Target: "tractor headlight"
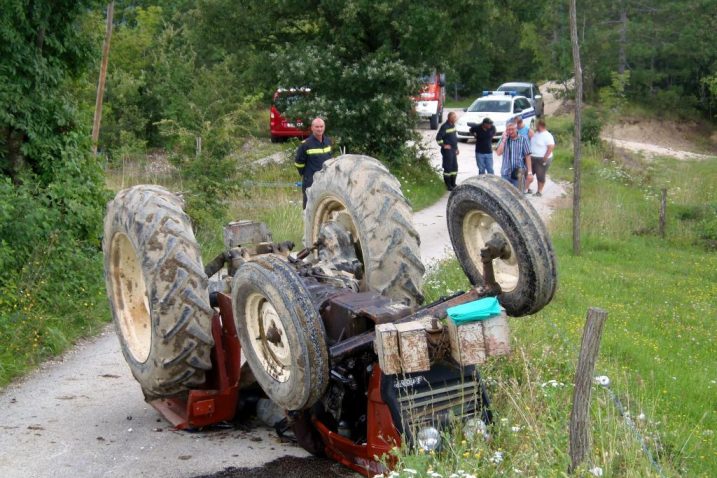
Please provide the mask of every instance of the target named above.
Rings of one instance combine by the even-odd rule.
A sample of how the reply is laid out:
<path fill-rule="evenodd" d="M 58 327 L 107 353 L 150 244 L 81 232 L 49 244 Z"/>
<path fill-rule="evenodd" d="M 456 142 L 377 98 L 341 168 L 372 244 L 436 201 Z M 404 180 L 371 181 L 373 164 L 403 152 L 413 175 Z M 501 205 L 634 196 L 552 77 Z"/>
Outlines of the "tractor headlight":
<path fill-rule="evenodd" d="M 463 432 L 466 439 L 471 440 L 471 441 L 480 436 L 488 440 L 489 436 L 486 424 L 481 419 L 473 417 L 466 420 L 464 424 Z"/>
<path fill-rule="evenodd" d="M 423 451 L 428 452 L 436 450 L 440 445 L 441 439 L 439 431 L 435 428 L 431 426 L 422 428 L 417 435 L 417 441 L 419 446 Z"/>

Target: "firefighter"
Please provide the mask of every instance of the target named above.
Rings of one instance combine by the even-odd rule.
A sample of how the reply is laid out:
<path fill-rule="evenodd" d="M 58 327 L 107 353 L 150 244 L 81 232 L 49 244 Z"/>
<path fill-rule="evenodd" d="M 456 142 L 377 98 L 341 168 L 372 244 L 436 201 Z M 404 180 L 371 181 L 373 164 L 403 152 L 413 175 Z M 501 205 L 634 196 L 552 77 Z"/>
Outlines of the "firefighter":
<path fill-rule="evenodd" d="M 321 169 L 324 162 L 332 157 L 332 142 L 330 138 L 324 134 L 325 130 L 325 124 L 322 118 L 317 117 L 311 123 L 311 135 L 301 143 L 296 153 L 295 164 L 299 174 L 302 178 L 303 208 L 306 209 L 307 199 L 306 190 L 312 185 L 314 174 Z"/>
<path fill-rule="evenodd" d="M 456 133 L 455 122 L 457 117 L 455 111 L 448 114 L 447 121 L 441 126 L 436 136 L 436 140 L 441 149 L 443 173 L 444 182 L 448 191 L 452 191 L 456 186 L 456 182 L 458 169 L 457 156 L 459 154 L 458 145 L 458 139 Z"/>

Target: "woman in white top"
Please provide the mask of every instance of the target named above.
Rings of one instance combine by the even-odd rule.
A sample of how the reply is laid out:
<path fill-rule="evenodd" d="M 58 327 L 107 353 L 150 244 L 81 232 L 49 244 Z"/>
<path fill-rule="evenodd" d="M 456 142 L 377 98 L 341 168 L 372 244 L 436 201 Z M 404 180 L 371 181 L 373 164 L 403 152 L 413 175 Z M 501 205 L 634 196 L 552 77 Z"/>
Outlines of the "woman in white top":
<path fill-rule="evenodd" d="M 554 139 L 551 133 L 547 131 L 544 119 L 538 119 L 536 126 L 536 131 L 530 140 L 531 144 L 531 152 L 533 171 L 537 179 L 537 191 L 535 195 L 539 197 L 542 196 L 542 192 L 546 181 L 546 172 L 552 160 L 555 143 Z"/>

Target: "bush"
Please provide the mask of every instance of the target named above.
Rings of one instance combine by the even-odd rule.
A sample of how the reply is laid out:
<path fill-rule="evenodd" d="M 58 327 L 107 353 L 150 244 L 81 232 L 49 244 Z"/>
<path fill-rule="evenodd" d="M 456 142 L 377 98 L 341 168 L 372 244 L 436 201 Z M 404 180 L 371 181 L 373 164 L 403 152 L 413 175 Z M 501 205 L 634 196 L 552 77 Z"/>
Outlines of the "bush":
<path fill-rule="evenodd" d="M 590 108 L 583 111 L 581 126 L 581 142 L 587 144 L 600 144 L 600 136 L 603 126 L 603 120 L 595 109 Z"/>

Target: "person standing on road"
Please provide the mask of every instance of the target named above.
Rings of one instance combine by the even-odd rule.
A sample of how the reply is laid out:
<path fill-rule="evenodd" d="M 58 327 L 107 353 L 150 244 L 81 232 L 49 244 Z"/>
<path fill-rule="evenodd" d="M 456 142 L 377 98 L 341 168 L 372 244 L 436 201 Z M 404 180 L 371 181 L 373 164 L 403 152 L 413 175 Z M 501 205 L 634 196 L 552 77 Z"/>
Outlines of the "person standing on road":
<path fill-rule="evenodd" d="M 517 116 L 516 119 L 517 130 L 519 135 L 524 136 L 530 140 L 534 136 L 534 132 L 529 126 L 525 124 L 521 116 Z"/>
<path fill-rule="evenodd" d="M 484 174 L 494 174 L 493 165 L 493 157 L 492 140 L 496 133 L 496 130 L 490 118 L 484 118 L 481 125 L 473 124 L 469 132 L 474 135 L 476 139 L 476 159 L 479 175 Z"/>
<path fill-rule="evenodd" d="M 518 179 L 518 172 L 521 168 L 526 172 L 526 182 L 525 187 L 527 188 L 532 181 L 533 177 L 530 144 L 526 137 L 518 134 L 515 122 L 511 121 L 506 125 L 506 129 L 497 148 L 496 153 L 502 156 L 501 177 L 515 186 L 519 188 Z"/>
<path fill-rule="evenodd" d="M 452 191 L 456 186 L 457 172 L 458 172 L 457 155 L 459 154 L 458 145 L 458 140 L 456 132 L 455 123 L 457 116 L 455 112 L 448 113 L 447 121 L 440 127 L 436 137 L 436 141 L 439 145 L 441 149 L 444 182 L 448 191 Z"/>
<path fill-rule="evenodd" d="M 553 135 L 546 129 L 546 123 L 544 119 L 537 120 L 537 130 L 531 139 L 531 156 L 534 170 L 537 180 L 537 191 L 535 195 L 539 197 L 542 196 L 542 192 L 545 185 L 547 171 L 552 161 L 555 142 Z"/>
<path fill-rule="evenodd" d="M 311 135 L 301 143 L 296 153 L 295 164 L 299 174 L 302 178 L 303 210 L 306 208 L 307 200 L 306 190 L 312 186 L 314 174 L 321 169 L 325 161 L 332 157 L 332 142 L 330 138 L 325 135 L 325 121 L 318 117 L 311 121 Z"/>

